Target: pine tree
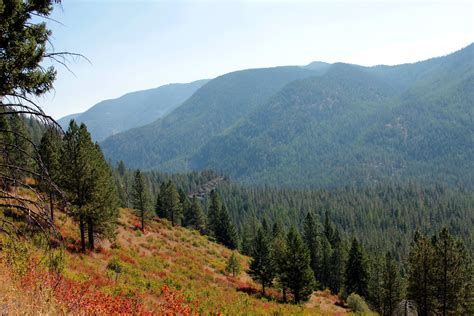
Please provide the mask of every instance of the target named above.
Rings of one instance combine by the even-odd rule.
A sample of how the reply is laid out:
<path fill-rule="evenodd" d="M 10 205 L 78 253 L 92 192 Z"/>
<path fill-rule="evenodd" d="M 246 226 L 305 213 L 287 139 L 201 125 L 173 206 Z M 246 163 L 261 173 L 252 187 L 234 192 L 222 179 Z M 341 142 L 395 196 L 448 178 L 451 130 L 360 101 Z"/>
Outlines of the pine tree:
<path fill-rule="evenodd" d="M 87 228 L 90 249 L 94 249 L 94 236 L 109 237 L 113 234 L 118 214 L 117 209 L 115 189 L 110 171 L 100 150 L 99 146 L 93 143 L 91 137 L 84 123 L 79 126 L 72 120 L 64 137 L 64 141 L 61 151 L 61 181 L 62 187 L 66 192 L 68 199 L 72 206 L 71 214 L 79 223 L 81 239 L 81 248 L 84 252 L 86 248 L 86 226 Z"/>
<path fill-rule="evenodd" d="M 262 295 L 265 295 L 265 288 L 272 285 L 275 274 L 275 265 L 274 260 L 272 256 L 271 244 L 267 237 L 264 233 L 262 229 L 260 228 L 257 233 L 256 238 L 254 242 L 254 247 L 250 263 L 248 272 L 252 279 L 260 283 L 262 287 Z"/>
<path fill-rule="evenodd" d="M 137 212 L 137 215 L 140 219 L 140 227 L 143 232 L 144 230 L 146 221 L 152 217 L 150 210 L 150 200 L 149 193 L 148 189 L 145 184 L 144 178 L 139 168 L 135 173 L 133 186 L 132 189 L 132 204 L 134 208 Z"/>
<path fill-rule="evenodd" d="M 332 293 L 336 294 L 340 292 L 343 286 L 344 282 L 345 253 L 345 247 L 343 242 L 340 237 L 339 230 L 335 228 L 333 236 L 333 247 L 331 255 L 329 259 L 329 266 L 331 267 L 332 271 L 326 268 L 327 277 L 328 281 L 328 286 Z"/>
<path fill-rule="evenodd" d="M 111 169 L 105 159 L 98 144 L 95 144 L 95 153 L 89 158 L 94 159 L 95 169 L 94 173 L 96 179 L 95 188 L 92 195 L 87 216 L 88 236 L 89 247 L 92 251 L 95 246 L 94 239 L 109 238 L 115 235 L 119 213 L 118 212 L 118 197 Z"/>
<path fill-rule="evenodd" d="M 61 176 L 61 172 L 60 157 L 62 142 L 61 136 L 55 128 L 48 128 L 41 138 L 38 150 L 43 166 L 38 168 L 38 173 L 41 174 L 43 167 L 47 170 L 49 179 L 55 183 L 59 183 Z M 49 195 L 50 211 L 51 221 L 54 221 L 54 203 L 55 195 L 57 191 L 49 182 L 42 179 L 38 179 L 40 189 Z M 41 175 L 44 177 L 47 175 Z"/>
<path fill-rule="evenodd" d="M 346 268 L 345 277 L 345 283 L 347 294 L 355 293 L 360 295 L 367 298 L 368 290 L 368 272 L 367 261 L 366 256 L 362 247 L 355 237 L 353 239 Z"/>
<path fill-rule="evenodd" d="M 222 205 L 222 208 L 220 212 L 220 216 L 219 220 L 220 224 L 220 228 L 218 231 L 217 240 L 225 246 L 231 249 L 235 249 L 238 248 L 238 236 L 236 228 L 231 221 L 229 214 L 226 207 Z"/>
<path fill-rule="evenodd" d="M 396 308 L 397 304 L 399 304 L 402 299 L 403 290 L 402 283 L 397 264 L 394 261 L 389 251 L 385 257 L 385 263 L 382 282 L 382 289 L 383 315 L 387 315 L 389 316 L 393 314 Z"/>
<path fill-rule="evenodd" d="M 10 166 L 12 158 L 11 156 L 13 140 L 13 134 L 9 131 L 11 131 L 10 121 L 8 115 L 3 114 L 7 109 L 0 108 L 0 139 L 1 153 L 0 160 L 1 168 L 0 173 L 1 171 L 2 188 L 4 191 L 8 191 L 13 181 L 13 171 Z"/>
<path fill-rule="evenodd" d="M 31 173 L 33 161 L 32 157 L 33 148 L 31 143 L 30 136 L 25 123 L 25 117 L 22 115 L 10 115 L 10 129 L 15 132 L 12 136 L 12 147 L 10 147 L 11 153 L 10 151 L 11 160 L 16 167 L 13 171 L 13 177 L 17 179 L 21 179 L 26 176 L 31 176 Z"/>
<path fill-rule="evenodd" d="M 416 302 L 418 306 L 420 316 L 425 316 L 434 314 L 435 292 L 433 281 L 435 276 L 434 263 L 434 249 L 432 244 L 428 238 L 417 231 L 410 249 L 408 261 L 408 289 L 407 298 Z"/>
<path fill-rule="evenodd" d="M 284 285 L 293 295 L 295 304 L 299 303 L 299 302 L 308 300 L 313 291 L 315 279 L 313 271 L 310 266 L 310 255 L 306 246 L 299 235 L 293 227 L 288 233 L 286 243 L 286 249 L 284 257 L 282 281 Z"/>
<path fill-rule="evenodd" d="M 368 284 L 368 295 L 367 300 L 370 304 L 373 310 L 378 312 L 379 314 L 383 314 L 383 289 L 384 267 L 385 269 L 384 259 L 386 259 L 379 255 L 375 255 L 370 258 L 370 272 Z"/>
<path fill-rule="evenodd" d="M 165 191 L 165 194 L 163 198 L 163 207 L 167 215 L 168 220 L 170 220 L 173 226 L 179 223 L 181 218 L 182 210 L 182 206 L 179 194 L 175 184 L 171 180 L 167 184 Z"/>
<path fill-rule="evenodd" d="M 287 290 L 286 286 L 283 281 L 285 273 L 286 266 L 286 262 L 285 258 L 287 250 L 286 235 L 281 225 L 276 222 L 273 227 L 272 234 L 273 238 L 272 243 L 272 255 L 274 259 L 275 263 L 275 269 L 276 273 L 275 277 L 276 285 L 281 289 L 282 293 L 283 301 L 286 302 L 287 300 Z"/>
<path fill-rule="evenodd" d="M 201 204 L 195 195 L 193 197 L 190 206 L 186 210 L 184 216 L 184 226 L 192 228 L 199 231 L 199 232 L 204 233 L 205 229 L 205 216 Z"/>
<path fill-rule="evenodd" d="M 222 204 L 218 193 L 214 190 L 212 190 L 210 196 L 211 199 L 210 204 L 208 211 L 208 226 L 211 235 L 217 238 L 218 232 L 220 228 L 220 221 L 221 215 L 220 215 Z"/>
<path fill-rule="evenodd" d="M 167 183 L 163 181 L 160 185 L 160 189 L 158 194 L 157 195 L 157 199 L 155 205 L 155 211 L 157 216 L 161 218 L 169 218 L 168 214 L 165 208 L 165 199 L 166 195 Z"/>
<path fill-rule="evenodd" d="M 321 272 L 322 266 L 322 253 L 321 246 L 320 237 L 317 230 L 317 225 L 313 218 L 313 216 L 308 212 L 304 222 L 304 231 L 303 238 L 309 250 L 310 256 L 310 265 L 313 271 L 315 276 L 319 276 Z M 317 286 L 316 281 L 315 284 Z"/>
<path fill-rule="evenodd" d="M 233 277 L 237 277 L 240 274 L 241 268 L 240 262 L 239 262 L 237 257 L 234 252 L 233 252 L 231 256 L 229 258 L 226 267 L 226 272 L 230 274 L 232 274 Z"/>
<path fill-rule="evenodd" d="M 330 283 L 331 275 L 333 272 L 332 266 L 331 265 L 332 249 L 331 245 L 326 236 L 325 234 L 321 239 L 322 258 L 321 269 L 318 277 L 319 277 L 320 284 L 321 288 L 328 288 Z"/>
<path fill-rule="evenodd" d="M 434 275 L 435 295 L 437 299 L 437 310 L 439 314 L 443 315 L 462 313 L 461 307 L 463 298 L 462 294 L 464 289 L 470 278 L 467 274 L 469 270 L 468 263 L 469 259 L 463 244 L 452 237 L 446 228 L 443 228 L 439 234 L 435 235 L 433 239 L 434 251 L 434 267 L 435 271 Z"/>

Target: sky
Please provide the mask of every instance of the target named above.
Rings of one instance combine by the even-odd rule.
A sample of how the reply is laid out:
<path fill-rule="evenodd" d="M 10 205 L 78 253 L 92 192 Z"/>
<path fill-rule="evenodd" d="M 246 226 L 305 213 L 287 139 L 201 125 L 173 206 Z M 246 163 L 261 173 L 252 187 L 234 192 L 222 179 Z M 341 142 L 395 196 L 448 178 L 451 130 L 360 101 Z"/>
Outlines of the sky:
<path fill-rule="evenodd" d="M 60 65 L 56 66 L 58 73 L 54 91 L 38 100 L 46 112 L 57 119 L 65 115 L 84 111 L 102 100 L 116 98 L 128 92 L 147 89 L 170 83 L 185 82 L 214 77 L 236 70 L 287 65 L 304 65 L 314 61 L 354 63 L 364 65 L 386 64 L 390 65 L 417 61 L 448 54 L 474 42 L 474 1 L 365 1 L 257 1 L 243 0 L 173 1 L 63 0 L 51 17 L 61 23 L 47 21 L 53 33 L 51 40 L 55 51 L 64 51 L 82 54 L 89 59 L 70 58 L 67 69 Z"/>

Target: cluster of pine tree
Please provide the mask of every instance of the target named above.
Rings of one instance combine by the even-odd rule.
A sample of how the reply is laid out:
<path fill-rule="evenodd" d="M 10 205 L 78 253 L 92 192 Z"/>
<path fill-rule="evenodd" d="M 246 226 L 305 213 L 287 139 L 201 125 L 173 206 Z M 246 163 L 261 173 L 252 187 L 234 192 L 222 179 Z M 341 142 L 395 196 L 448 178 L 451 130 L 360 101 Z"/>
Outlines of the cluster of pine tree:
<path fill-rule="evenodd" d="M 407 304 L 416 306 L 421 315 L 443 314 L 472 314 L 474 310 L 473 271 L 472 259 L 462 242 L 450 235 L 447 229 L 443 229 L 430 240 L 417 231 L 406 262 L 401 265 L 395 260 L 393 254 L 388 252 L 383 256 L 377 253 L 368 254 L 356 237 L 349 244 L 340 234 L 338 230 L 331 222 L 327 213 L 323 224 L 317 222 L 312 214 L 308 213 L 305 219 L 301 235 L 292 227 L 287 234 L 277 221 L 271 230 L 264 219 L 247 248 L 252 256 L 249 272 L 253 279 L 261 284 L 263 296 L 266 288 L 274 285 L 281 289 L 285 302 L 289 293 L 295 303 L 308 299 L 313 290 L 326 289 L 345 298 L 354 293 L 364 298 L 374 310 L 383 315 L 392 315 L 397 311 L 403 310 Z"/>
<path fill-rule="evenodd" d="M 55 128 L 47 129 L 42 136 L 38 149 L 43 164 L 48 173 L 48 177 L 59 186 L 59 190 L 44 182 L 40 174 L 37 180 L 39 188 L 49 195 L 51 219 L 54 223 L 54 211 L 57 192 L 63 192 L 67 203 L 66 208 L 67 214 L 73 218 L 79 225 L 81 244 L 81 250 L 85 252 L 87 244 L 91 251 L 95 246 L 95 239 L 112 237 L 115 232 L 118 215 L 118 197 L 112 171 L 105 159 L 98 144 L 93 142 L 85 124 L 78 126 L 75 121 L 71 121 L 68 129 L 63 136 Z"/>

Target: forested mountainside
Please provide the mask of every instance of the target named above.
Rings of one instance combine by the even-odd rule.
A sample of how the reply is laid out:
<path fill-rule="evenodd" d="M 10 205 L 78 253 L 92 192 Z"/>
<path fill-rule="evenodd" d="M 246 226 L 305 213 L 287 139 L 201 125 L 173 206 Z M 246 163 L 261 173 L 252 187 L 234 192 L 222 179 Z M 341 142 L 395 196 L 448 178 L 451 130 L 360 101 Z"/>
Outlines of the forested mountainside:
<path fill-rule="evenodd" d="M 224 75 L 210 81 L 200 89 L 190 98 L 175 110 L 164 118 L 146 126 L 115 135 L 102 142 L 101 146 L 108 157 L 114 160 L 123 160 L 130 166 L 150 169 L 157 168 L 169 171 L 185 170 L 189 168 L 188 163 L 189 158 L 214 137 L 222 133 L 228 128 L 250 113 L 289 82 L 306 77 L 313 76 L 320 72 L 297 67 L 276 67 L 278 68 L 242 70 Z"/>
<path fill-rule="evenodd" d="M 170 112 L 186 100 L 197 90 L 209 80 L 200 80 L 189 83 L 181 84 L 170 84 L 151 89 L 129 93 L 116 99 L 106 100 L 95 105 L 85 112 L 66 116 L 58 121 L 63 128 L 67 128 L 70 120 L 74 119 L 78 122 L 84 122 L 88 127 L 94 140 L 101 141 L 114 134 L 151 123 L 157 119 L 162 117 Z"/>
<path fill-rule="evenodd" d="M 422 182 L 436 181 L 473 187 L 474 136 L 474 66 L 474 44 L 450 55 L 412 64 L 393 66 L 362 67 L 358 65 L 317 63 L 306 67 L 316 69 L 317 75 L 291 68 L 281 68 L 243 71 L 219 77 L 210 82 L 168 116 L 152 124 L 113 136 L 101 144 L 107 157 L 113 160 L 123 160 L 132 167 L 170 171 L 211 169 L 220 170 L 237 180 L 249 183 L 311 187 L 333 187 L 349 184 L 368 184 L 386 180 L 400 180 L 415 179 Z M 295 75 L 273 83 L 279 77 L 273 74 L 284 70 Z"/>

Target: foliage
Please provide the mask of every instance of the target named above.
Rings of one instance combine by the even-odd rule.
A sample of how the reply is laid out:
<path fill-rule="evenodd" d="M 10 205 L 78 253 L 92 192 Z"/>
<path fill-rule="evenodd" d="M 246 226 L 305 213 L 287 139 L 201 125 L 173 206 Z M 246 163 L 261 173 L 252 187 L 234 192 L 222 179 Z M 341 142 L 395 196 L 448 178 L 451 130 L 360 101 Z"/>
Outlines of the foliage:
<path fill-rule="evenodd" d="M 371 311 L 370 310 L 363 298 L 358 295 L 359 294 L 352 293 L 348 296 L 347 300 L 347 304 L 350 309 L 355 312 L 355 313 L 364 315 L 369 313 Z"/>
<path fill-rule="evenodd" d="M 143 232 L 145 228 L 145 222 L 151 218 L 152 214 L 150 210 L 150 202 L 151 204 L 149 193 L 140 170 L 138 169 L 135 173 L 134 181 L 132 189 L 132 206 L 137 210 L 137 215 L 140 219 L 140 228 Z"/>
<path fill-rule="evenodd" d="M 367 298 L 368 292 L 368 279 L 369 275 L 366 255 L 361 245 L 356 238 L 353 238 L 352 243 L 349 254 L 347 265 L 345 272 L 345 289 L 347 293 L 355 293 Z"/>
<path fill-rule="evenodd" d="M 280 269 L 281 273 L 281 281 L 293 296 L 295 304 L 308 300 L 313 291 L 315 279 L 314 274 L 310 266 L 310 257 L 309 252 L 298 233 L 293 228 L 287 233 L 286 246 L 284 254 L 283 265 Z"/>
<path fill-rule="evenodd" d="M 241 271 L 241 267 L 240 262 L 239 262 L 237 257 L 234 252 L 233 252 L 231 256 L 229 258 L 227 262 L 226 268 L 226 272 L 230 274 L 234 277 L 240 276 L 239 275 Z"/>
<path fill-rule="evenodd" d="M 264 233 L 262 229 L 259 229 L 255 240 L 253 243 L 254 245 L 253 249 L 252 258 L 250 262 L 248 273 L 253 279 L 261 284 L 262 288 L 262 295 L 265 295 L 265 288 L 270 287 L 273 283 L 273 279 L 275 275 L 275 261 L 272 255 L 272 251 L 270 242 L 267 237 Z"/>

